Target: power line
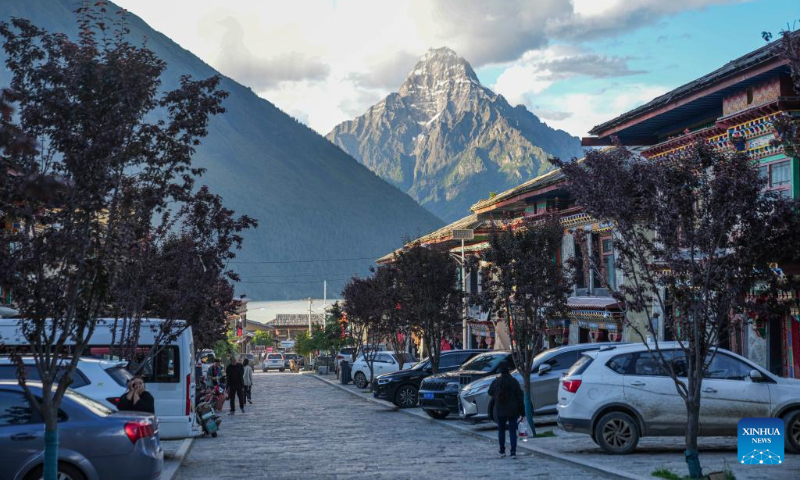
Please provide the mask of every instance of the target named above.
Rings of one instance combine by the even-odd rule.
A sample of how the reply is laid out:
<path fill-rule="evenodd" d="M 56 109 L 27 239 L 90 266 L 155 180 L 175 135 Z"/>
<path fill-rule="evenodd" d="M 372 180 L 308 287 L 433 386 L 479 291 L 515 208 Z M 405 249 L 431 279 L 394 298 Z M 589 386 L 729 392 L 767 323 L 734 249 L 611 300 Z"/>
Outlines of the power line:
<path fill-rule="evenodd" d="M 282 261 L 231 261 L 228 263 L 255 264 L 279 264 L 302 263 L 327 262 L 352 261 L 359 260 L 375 260 L 381 257 L 381 255 L 374 256 L 353 258 L 325 259 L 292 260 Z"/>

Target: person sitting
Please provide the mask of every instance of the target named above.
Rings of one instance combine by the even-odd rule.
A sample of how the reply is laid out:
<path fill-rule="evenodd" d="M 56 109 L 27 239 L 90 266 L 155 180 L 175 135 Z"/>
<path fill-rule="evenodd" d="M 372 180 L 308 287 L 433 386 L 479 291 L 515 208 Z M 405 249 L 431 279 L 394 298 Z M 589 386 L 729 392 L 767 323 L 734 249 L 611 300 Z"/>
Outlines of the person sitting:
<path fill-rule="evenodd" d="M 145 389 L 145 383 L 143 377 L 135 376 L 128 383 L 128 389 L 120 399 L 117 405 L 118 410 L 123 411 L 130 411 L 147 412 L 155 415 L 154 397 Z"/>

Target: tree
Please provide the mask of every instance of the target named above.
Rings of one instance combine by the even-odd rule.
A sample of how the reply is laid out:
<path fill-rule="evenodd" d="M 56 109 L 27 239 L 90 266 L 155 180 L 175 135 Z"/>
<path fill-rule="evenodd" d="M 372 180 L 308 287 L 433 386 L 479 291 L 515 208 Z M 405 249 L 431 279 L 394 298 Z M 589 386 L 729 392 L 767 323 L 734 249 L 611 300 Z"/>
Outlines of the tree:
<path fill-rule="evenodd" d="M 316 348 L 314 344 L 314 339 L 309 336 L 308 332 L 304 331 L 300 331 L 295 338 L 294 351 L 298 354 L 302 356 L 307 356 L 311 354 Z"/>
<path fill-rule="evenodd" d="M 489 248 L 479 257 L 487 264 L 480 271 L 484 287 L 482 292 L 473 296 L 473 300 L 485 310 L 492 312 L 507 325 L 511 340 L 511 347 L 515 363 L 523 379 L 524 400 L 526 420 L 534 433 L 533 406 L 530 377 L 534 357 L 543 347 L 543 341 L 548 320 L 563 318 L 567 313 L 567 299 L 571 292 L 571 283 L 568 275 L 564 275 L 556 253 L 561 248 L 563 232 L 558 213 L 552 212 L 534 221 L 529 220 L 516 228 L 510 227 L 490 233 Z"/>
<path fill-rule="evenodd" d="M 376 297 L 379 302 L 376 323 L 376 327 L 383 339 L 388 342 L 394 352 L 405 352 L 409 344 L 412 328 L 409 319 L 403 314 L 402 303 L 398 286 L 396 270 L 393 265 L 379 266 L 374 273 L 374 280 L 376 291 Z M 402 370 L 406 359 L 405 355 L 397 355 L 398 365 L 398 370 Z"/>
<path fill-rule="evenodd" d="M 380 327 L 382 313 L 382 302 L 374 275 L 366 279 L 352 278 L 345 287 L 343 291 L 344 307 L 354 340 L 358 346 L 357 350 L 354 356 L 354 360 L 362 355 L 370 371 L 370 377 L 367 381 L 371 384 L 374 378 L 374 362 L 378 352 L 377 346 L 383 339 L 383 332 Z"/>
<path fill-rule="evenodd" d="M 18 221 L 20 229 L 2 232 L 4 247 L 0 252 L 0 284 L 14 296 L 22 319 L 20 323 L 42 383 L 42 397 L 33 396 L 20 367 L 17 375 L 28 399 L 45 422 L 44 478 L 51 480 L 57 475 L 58 409 L 80 357 L 92 335 L 96 319 L 107 309 L 130 249 L 137 249 L 148 234 L 146 220 L 165 210 L 170 201 L 180 201 L 191 189 L 197 170 L 191 168 L 191 155 L 211 115 L 219 113 L 225 93 L 217 90 L 218 77 L 197 81 L 184 76 L 176 90 L 159 95 L 159 76 L 166 66 L 149 49 L 128 44 L 124 14 L 111 21 L 105 18 L 105 3 L 99 2 L 92 7 L 78 7 L 80 34 L 74 43 L 64 35 L 49 33 L 20 18 L 0 25 L 12 81 L 0 119 L 0 173 L 0 216 Z M 162 120 L 150 122 L 156 108 L 165 112 Z M 16 116 L 8 113 L 10 106 L 16 108 Z"/>
<path fill-rule="evenodd" d="M 422 338 L 430 358 L 432 371 L 437 373 L 443 340 L 452 337 L 460 332 L 462 303 L 463 295 L 458 284 L 458 265 L 446 249 L 435 246 L 427 247 L 414 243 L 395 254 L 393 271 L 396 278 L 396 286 L 401 307 L 399 312 L 417 336 Z"/>
<path fill-rule="evenodd" d="M 569 191 L 590 216 L 613 222 L 613 244 L 617 254 L 616 267 L 623 270 L 626 280 L 614 296 L 626 304 L 629 317 L 633 312 L 644 318 L 644 326 L 628 321 L 627 325 L 637 334 L 675 384 L 687 410 L 686 459 L 691 478 L 702 476 L 697 447 L 702 382 L 708 366 L 716 352 L 715 347 L 727 332 L 731 313 L 743 312 L 747 305 L 744 301 L 753 288 L 768 288 L 775 283 L 770 263 L 781 259 L 787 248 L 797 250 L 797 205 L 766 190 L 754 163 L 743 152 L 721 153 L 700 138 L 687 148 L 665 158 L 651 160 L 641 157 L 618 145 L 607 151 L 588 151 L 584 161 L 568 162 L 554 161 L 566 174 Z M 663 321 L 677 339 L 678 349 L 666 353 L 659 342 L 659 313 L 670 311 L 675 313 Z M 765 291 L 764 296 L 773 298 L 776 293 Z"/>
<path fill-rule="evenodd" d="M 272 346 L 274 343 L 274 338 L 270 332 L 264 330 L 260 330 L 255 332 L 253 339 L 255 345 L 264 346 Z"/>

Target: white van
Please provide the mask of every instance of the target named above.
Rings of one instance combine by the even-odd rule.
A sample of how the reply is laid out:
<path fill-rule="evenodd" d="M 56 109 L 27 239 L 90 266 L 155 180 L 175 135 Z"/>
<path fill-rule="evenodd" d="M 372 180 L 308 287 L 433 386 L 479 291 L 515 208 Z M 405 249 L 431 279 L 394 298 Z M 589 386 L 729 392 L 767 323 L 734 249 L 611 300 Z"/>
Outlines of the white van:
<path fill-rule="evenodd" d="M 194 414 L 195 398 L 195 388 L 194 349 L 192 331 L 190 326 L 173 342 L 162 347 L 156 356 L 139 373 L 145 380 L 148 390 L 155 398 L 155 411 L 159 421 L 159 436 L 163 439 L 176 439 L 199 435 L 203 432 L 196 423 Z M 120 325 L 122 321 L 111 319 L 99 319 L 83 356 L 98 358 L 110 358 L 112 340 L 119 341 L 119 333 L 112 335 L 115 324 Z M 19 330 L 19 319 L 0 319 L 0 345 L 27 345 L 26 341 Z M 160 325 L 165 320 L 153 319 L 144 319 L 141 324 L 138 352 L 147 353 L 154 342 Z"/>

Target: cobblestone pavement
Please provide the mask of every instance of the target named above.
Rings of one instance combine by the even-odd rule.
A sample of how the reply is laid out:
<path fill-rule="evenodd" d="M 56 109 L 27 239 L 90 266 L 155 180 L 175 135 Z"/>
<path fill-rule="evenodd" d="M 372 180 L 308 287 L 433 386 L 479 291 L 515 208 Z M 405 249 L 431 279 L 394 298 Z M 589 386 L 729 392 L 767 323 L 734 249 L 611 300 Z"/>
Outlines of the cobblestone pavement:
<path fill-rule="evenodd" d="M 634 453 L 623 456 L 606 455 L 587 435 L 570 433 L 554 428 L 554 417 L 548 417 L 549 424 L 537 426 L 537 433 L 552 430 L 556 437 L 533 438 L 530 442 L 540 448 L 553 452 L 576 457 L 582 460 L 644 478 L 656 478 L 651 475 L 655 469 L 666 468 L 683 476 L 688 472 L 683 455 L 683 437 L 643 437 Z M 706 474 L 727 469 L 733 472 L 737 480 L 779 480 L 800 479 L 800 455 L 787 453 L 784 465 L 763 467 L 737 464 L 737 439 L 733 437 L 701 437 L 699 441 L 701 463 Z M 487 422 L 476 424 L 469 424 L 451 416 L 441 422 L 466 426 L 473 433 L 495 439 L 496 429 L 493 423 Z M 428 416 L 420 409 L 411 409 L 404 412 L 426 418 Z M 372 396 L 350 385 L 347 389 L 364 396 Z"/>
<path fill-rule="evenodd" d="M 176 478 L 184 480 L 209 479 L 298 479 L 302 478 L 325 479 L 369 478 L 374 479 L 493 478 L 603 478 L 599 474 L 520 450 L 518 460 L 497 458 L 496 437 L 482 438 L 444 428 L 435 422 L 419 419 L 382 406 L 366 402 L 309 376 L 286 373 L 259 373 L 255 374 L 253 394 L 255 405 L 246 407 L 246 414 L 225 415 L 218 438 L 197 438 Z"/>

